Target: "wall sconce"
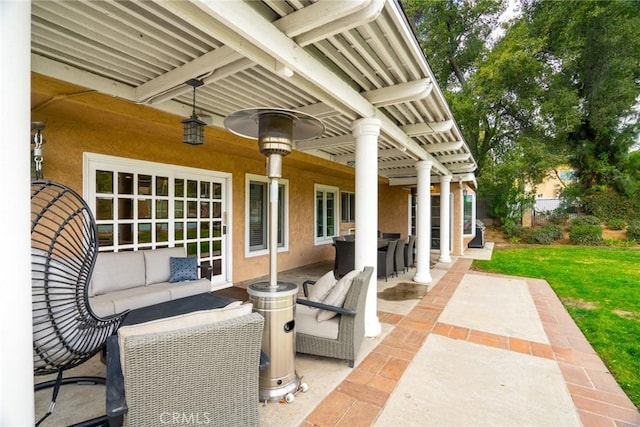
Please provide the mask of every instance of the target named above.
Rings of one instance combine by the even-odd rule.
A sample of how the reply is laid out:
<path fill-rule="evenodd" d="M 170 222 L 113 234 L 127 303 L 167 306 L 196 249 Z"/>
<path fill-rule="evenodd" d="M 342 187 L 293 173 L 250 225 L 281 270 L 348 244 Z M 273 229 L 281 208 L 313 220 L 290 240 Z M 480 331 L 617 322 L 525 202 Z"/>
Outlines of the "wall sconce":
<path fill-rule="evenodd" d="M 196 88 L 203 85 L 203 81 L 196 79 L 190 79 L 184 83 L 193 87 L 193 96 L 192 113 L 191 117 L 183 120 L 183 142 L 192 145 L 202 145 L 204 142 L 204 128 L 206 124 L 204 121 L 198 119 L 195 110 L 195 106 Z"/>
<path fill-rule="evenodd" d="M 44 122 L 31 122 L 31 129 L 32 133 L 35 129 L 36 132 L 33 136 L 33 162 L 32 167 L 34 168 L 32 172 L 32 178 L 35 180 L 43 180 L 42 165 L 43 160 L 42 149 L 42 145 L 46 142 L 43 137 L 41 132 L 46 126 Z"/>

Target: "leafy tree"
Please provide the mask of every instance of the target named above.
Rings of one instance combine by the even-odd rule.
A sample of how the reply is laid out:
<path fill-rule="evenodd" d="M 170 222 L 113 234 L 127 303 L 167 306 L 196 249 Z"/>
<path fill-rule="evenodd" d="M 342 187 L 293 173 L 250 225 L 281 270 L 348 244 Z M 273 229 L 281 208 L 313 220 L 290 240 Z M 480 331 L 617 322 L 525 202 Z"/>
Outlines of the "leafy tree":
<path fill-rule="evenodd" d="M 500 27 L 498 20 L 507 3 L 501 0 L 480 0 L 473 2 L 450 0 L 441 1 L 407 0 L 403 4 L 408 15 L 414 24 L 417 37 L 449 102 L 463 134 L 478 164 L 477 176 L 479 180 L 481 196 L 491 199 L 494 215 L 504 221 L 514 220 L 531 197 L 524 192 L 525 187 L 541 181 L 547 169 L 557 161 L 557 153 L 550 153 L 541 142 L 548 126 L 535 111 L 548 110 L 541 97 L 544 90 L 538 83 L 539 76 L 543 71 L 543 65 L 537 60 L 543 44 L 527 35 L 526 28 L 511 29 L 504 38 L 497 38 L 495 29 Z"/>
<path fill-rule="evenodd" d="M 449 102 L 463 134 L 478 163 L 477 174 L 481 195 L 491 199 L 496 217 L 512 220 L 516 213 L 512 210 L 526 203 L 525 184 L 534 185 L 542 180 L 546 171 L 568 160 L 575 169 L 582 188 L 596 189 L 610 186 L 630 195 L 637 186 L 626 171 L 628 150 L 638 132 L 637 115 L 632 108 L 640 99 L 640 3 L 626 0 L 612 2 L 608 1 L 572 2 L 521 0 L 522 16 L 501 25 L 504 36 L 500 36 L 498 18 L 507 4 L 501 0 L 404 0 L 403 5 L 420 43 Z"/>
<path fill-rule="evenodd" d="M 579 115 L 579 122 L 568 122 L 568 132 L 564 140 L 571 164 L 575 169 L 583 190 L 596 190 L 612 187 L 622 193 L 630 195 L 637 191 L 637 186 L 633 186 L 625 169 L 629 150 L 638 132 L 638 114 L 633 108 L 640 99 L 640 3 L 632 1 L 606 1 L 572 2 L 540 1 L 532 3 L 525 11 L 524 18 L 532 36 L 544 43 L 542 60 L 556 69 L 554 76 L 562 88 L 565 95 L 570 95 L 572 107 Z M 557 102 L 558 92 L 551 92 L 546 96 L 552 102 Z"/>

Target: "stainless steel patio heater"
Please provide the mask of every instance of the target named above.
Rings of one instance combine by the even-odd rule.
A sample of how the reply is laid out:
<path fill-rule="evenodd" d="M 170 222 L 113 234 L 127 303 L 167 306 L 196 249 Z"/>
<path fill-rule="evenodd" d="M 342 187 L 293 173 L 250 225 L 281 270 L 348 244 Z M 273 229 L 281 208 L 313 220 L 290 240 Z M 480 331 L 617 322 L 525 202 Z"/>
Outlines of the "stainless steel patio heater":
<path fill-rule="evenodd" d="M 306 391 L 306 384 L 301 384 L 295 369 L 295 299 L 299 289 L 295 283 L 277 281 L 278 213 L 278 181 L 282 176 L 282 159 L 292 151 L 292 141 L 312 139 L 321 135 L 324 131 L 324 125 L 317 119 L 307 114 L 292 110 L 273 108 L 252 108 L 232 113 L 225 118 L 224 125 L 230 131 L 240 136 L 257 139 L 260 152 L 267 157 L 266 170 L 269 181 L 269 282 L 261 282 L 250 284 L 247 290 L 255 311 L 260 313 L 265 319 L 265 324 L 262 342 L 262 350 L 270 359 L 270 366 L 260 371 L 259 390 L 260 400 L 264 402 L 284 399 L 289 403 L 293 401 L 295 392 L 299 390 Z"/>

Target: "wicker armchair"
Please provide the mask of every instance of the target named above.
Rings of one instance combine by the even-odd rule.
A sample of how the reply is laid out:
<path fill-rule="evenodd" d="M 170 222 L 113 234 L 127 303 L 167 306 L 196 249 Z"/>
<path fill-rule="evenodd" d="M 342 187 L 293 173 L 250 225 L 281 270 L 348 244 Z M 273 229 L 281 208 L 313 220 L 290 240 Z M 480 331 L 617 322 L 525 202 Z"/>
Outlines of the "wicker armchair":
<path fill-rule="evenodd" d="M 117 336 L 109 339 L 107 354 L 107 413 L 110 425 L 144 426 L 169 424 L 174 425 L 259 426 L 258 406 L 259 400 L 259 362 L 264 319 L 259 313 L 252 313 L 203 325 L 181 328 L 180 318 L 168 319 L 178 329 L 168 326 L 164 332 L 142 333 L 121 339 L 122 350 L 118 344 Z M 125 364 L 124 375 L 121 369 L 120 358 Z"/>
<path fill-rule="evenodd" d="M 296 336 L 296 352 L 348 360 L 349 367 L 354 367 L 355 361 L 364 336 L 364 323 L 366 296 L 373 271 L 373 267 L 365 267 L 363 271 L 354 278 L 348 291 L 342 308 L 298 298 L 297 303 L 301 305 L 328 310 L 338 313 L 337 317 L 325 322 L 338 322 L 337 338 L 318 336 L 309 331 L 303 332 L 297 329 Z M 305 296 L 308 296 L 308 285 L 315 283 L 314 281 L 304 281 L 303 286 Z M 298 313 L 296 313 L 296 329 L 298 326 Z"/>
<path fill-rule="evenodd" d="M 56 379 L 36 384 L 35 391 L 53 387 L 52 400 L 48 412 L 38 421 L 37 426 L 52 413 L 60 387 L 65 384 L 80 383 L 104 384 L 106 379 L 98 377 L 63 377 L 63 372 L 85 362 L 101 350 L 107 338 L 115 332 L 122 320 L 122 315 L 101 318 L 95 315 L 88 304 L 88 288 L 98 251 L 96 223 L 89 207 L 77 193 L 62 184 L 45 181 L 36 181 L 31 184 L 31 271 L 34 375 L 58 374 Z M 104 417 L 86 421 L 85 425 L 99 425 L 104 421 Z"/>

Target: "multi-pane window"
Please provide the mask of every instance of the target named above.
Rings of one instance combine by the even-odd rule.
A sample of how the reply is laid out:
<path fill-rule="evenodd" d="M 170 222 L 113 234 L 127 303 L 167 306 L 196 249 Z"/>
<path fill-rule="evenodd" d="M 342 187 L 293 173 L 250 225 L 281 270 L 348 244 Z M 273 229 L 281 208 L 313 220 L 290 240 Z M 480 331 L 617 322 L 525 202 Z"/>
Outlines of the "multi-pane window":
<path fill-rule="evenodd" d="M 263 255 L 267 253 L 269 248 L 269 217 L 270 213 L 269 200 L 269 183 L 267 177 L 256 175 L 247 174 L 246 179 L 246 200 L 247 206 L 246 217 L 246 237 L 247 245 L 246 256 L 250 256 Z M 278 205 L 277 228 L 277 238 L 279 250 L 286 250 L 287 246 L 288 202 L 288 180 L 278 180 Z"/>
<path fill-rule="evenodd" d="M 463 196 L 463 232 L 465 236 L 475 236 L 475 198 L 473 194 L 466 194 L 466 190 Z"/>
<path fill-rule="evenodd" d="M 223 275 L 225 234 L 224 223 L 226 178 L 206 171 L 97 155 L 87 155 L 89 159 L 85 177 L 87 199 L 94 210 L 98 231 L 100 251 L 120 251 L 152 249 L 166 247 L 185 247 L 188 256 L 198 256 L 201 265 L 212 266 L 213 277 Z"/>
<path fill-rule="evenodd" d="M 337 235 L 337 212 L 338 188 L 327 186 L 317 184 L 314 186 L 315 196 L 315 243 L 319 244 L 332 242 L 332 237 Z"/>
<path fill-rule="evenodd" d="M 341 192 L 341 222 L 346 223 L 351 223 L 355 222 L 355 193 L 347 192 Z"/>

